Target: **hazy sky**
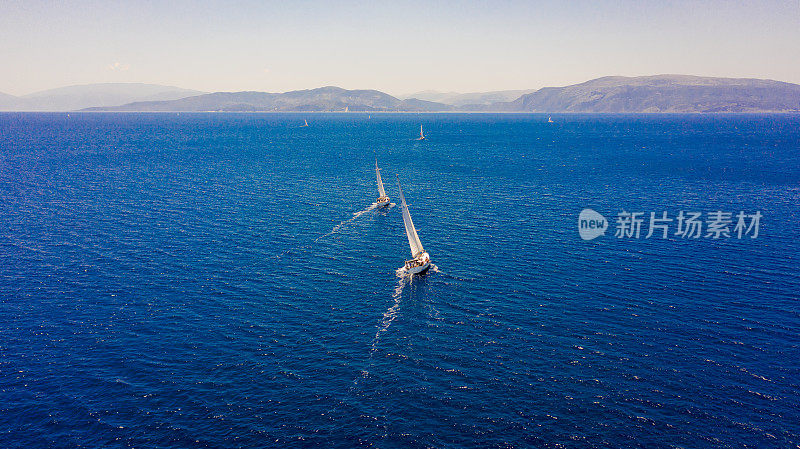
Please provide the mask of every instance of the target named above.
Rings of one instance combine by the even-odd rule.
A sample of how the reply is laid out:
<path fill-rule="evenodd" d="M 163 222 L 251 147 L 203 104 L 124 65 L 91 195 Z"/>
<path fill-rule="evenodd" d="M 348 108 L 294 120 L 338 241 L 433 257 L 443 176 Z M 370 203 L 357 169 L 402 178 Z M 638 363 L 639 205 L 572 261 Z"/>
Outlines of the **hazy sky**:
<path fill-rule="evenodd" d="M 333 85 L 349 88 L 372 88 L 398 95 L 427 89 L 462 92 L 530 88 L 566 85 L 605 75 L 642 75 L 666 73 L 765 78 L 800 83 L 800 0 L 786 1 L 554 1 L 340 1 L 332 2 L 292 1 L 68 1 L 52 2 L 0 0 L 0 92 L 18 95 L 66 85 L 105 82 L 139 82 L 165 84 L 208 91 L 282 91 Z"/>

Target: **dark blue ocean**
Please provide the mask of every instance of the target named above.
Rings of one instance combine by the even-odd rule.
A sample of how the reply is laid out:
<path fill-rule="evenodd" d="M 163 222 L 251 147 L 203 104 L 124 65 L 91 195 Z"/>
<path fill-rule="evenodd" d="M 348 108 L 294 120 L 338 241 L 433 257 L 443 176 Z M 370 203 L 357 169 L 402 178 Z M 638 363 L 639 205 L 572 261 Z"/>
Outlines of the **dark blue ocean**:
<path fill-rule="evenodd" d="M 374 447 L 378 448 L 545 447 L 797 447 L 800 440 L 800 115 L 554 115 L 551 125 L 543 115 L 443 114 L 42 114 L 0 113 L 0 446 L 72 448 Z M 395 272 L 410 255 L 399 206 L 376 210 L 375 155 L 393 201 L 399 204 L 395 175 L 399 175 L 420 237 L 436 266 L 427 275 L 408 279 Z M 670 231 L 646 238 L 650 212 L 675 218 L 680 211 L 731 212 L 730 237 L 683 238 Z M 609 232 L 593 241 L 580 239 L 577 215 L 587 207 L 611 221 Z M 614 223 L 622 211 L 645 213 L 641 237 L 615 237 Z M 735 234 L 736 213 L 761 214 L 758 237 Z M 422 124 L 428 139 L 414 141 Z"/>

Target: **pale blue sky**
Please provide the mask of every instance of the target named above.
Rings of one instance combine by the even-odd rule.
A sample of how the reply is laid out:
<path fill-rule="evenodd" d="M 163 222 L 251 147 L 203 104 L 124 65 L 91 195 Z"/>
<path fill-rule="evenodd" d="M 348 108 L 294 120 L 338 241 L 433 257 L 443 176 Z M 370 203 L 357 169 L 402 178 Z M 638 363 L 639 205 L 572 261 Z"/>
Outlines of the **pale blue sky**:
<path fill-rule="evenodd" d="M 800 0 L 756 2 L 718 1 L 541 2 L 537 1 L 350 1 L 328 2 L 300 1 L 158 1 L 63 1 L 57 2 L 0 0 L 0 92 L 18 95 L 66 85 L 102 82 L 140 82 L 166 84 L 208 91 L 282 91 L 332 85 L 348 88 L 372 88 L 398 95 L 427 89 L 466 92 L 566 85 L 605 75 L 644 75 L 666 73 L 765 78 L 800 83 Z"/>

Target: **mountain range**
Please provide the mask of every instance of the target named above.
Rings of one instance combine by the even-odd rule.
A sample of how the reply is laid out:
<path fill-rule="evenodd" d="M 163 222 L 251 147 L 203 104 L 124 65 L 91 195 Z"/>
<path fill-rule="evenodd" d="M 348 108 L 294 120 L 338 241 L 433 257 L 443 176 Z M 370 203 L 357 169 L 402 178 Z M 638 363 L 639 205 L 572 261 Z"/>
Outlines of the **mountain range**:
<path fill-rule="evenodd" d="M 704 113 L 727 112 L 800 112 L 800 85 L 778 81 L 743 78 L 723 78 L 682 75 L 657 75 L 636 77 L 608 76 L 565 87 L 548 87 L 536 90 L 502 91 L 463 94 L 426 91 L 398 98 L 376 90 L 348 90 L 333 86 L 280 93 L 254 92 L 226 92 L 206 93 L 173 87 L 143 84 L 106 84 L 68 87 L 17 97 L 0 93 L 0 110 L 64 111 L 71 110 L 135 112 L 200 112 L 204 111 L 277 112 L 327 112 L 334 111 L 371 112 L 436 112 L 459 111 L 489 112 L 592 113 Z"/>
<path fill-rule="evenodd" d="M 76 85 L 42 91 L 22 96 L 16 96 L 0 93 L 0 111 L 71 111 L 94 107 L 113 107 L 139 101 L 168 101 L 203 94 L 204 92 L 176 87 L 152 84 L 134 83 L 104 83 L 102 84 Z"/>
<path fill-rule="evenodd" d="M 168 111 L 172 112 L 217 111 L 226 112 L 235 111 L 244 112 L 267 111 L 299 111 L 303 112 L 330 111 L 376 112 L 381 111 L 438 111 L 451 109 L 446 105 L 417 99 L 401 100 L 388 94 L 375 90 L 348 90 L 337 87 L 329 86 L 315 89 L 292 91 L 283 93 L 247 92 L 220 92 L 167 101 L 151 101 L 137 102 L 115 107 L 97 107 L 85 109 L 89 111 Z"/>
<path fill-rule="evenodd" d="M 702 77 L 682 75 L 658 75 L 637 77 L 605 77 L 566 87 L 546 88 L 522 96 L 514 101 L 502 106 L 511 111 L 542 112 L 634 113 L 685 113 L 742 112 L 777 112 L 800 111 L 800 85 L 770 80 Z"/>

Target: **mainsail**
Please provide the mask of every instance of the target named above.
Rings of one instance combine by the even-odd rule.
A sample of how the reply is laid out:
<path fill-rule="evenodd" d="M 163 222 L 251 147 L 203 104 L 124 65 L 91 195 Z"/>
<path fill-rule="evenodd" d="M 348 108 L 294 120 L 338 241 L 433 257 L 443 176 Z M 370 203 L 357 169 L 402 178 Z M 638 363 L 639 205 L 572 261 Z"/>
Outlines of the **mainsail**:
<path fill-rule="evenodd" d="M 402 211 L 405 228 L 411 251 L 413 257 L 415 257 L 425 250 L 424 249 L 420 241 L 409 212 L 407 204 L 398 178 L 398 185 L 402 206 Z"/>
<path fill-rule="evenodd" d="M 375 165 L 376 170 L 377 182 L 379 194 L 381 198 L 386 196 L 379 168 L 378 169 L 377 159 Z"/>
<path fill-rule="evenodd" d="M 420 129 L 420 135 L 419 140 L 421 140 L 425 138 L 424 134 L 423 133 L 423 129 L 421 124 Z"/>

